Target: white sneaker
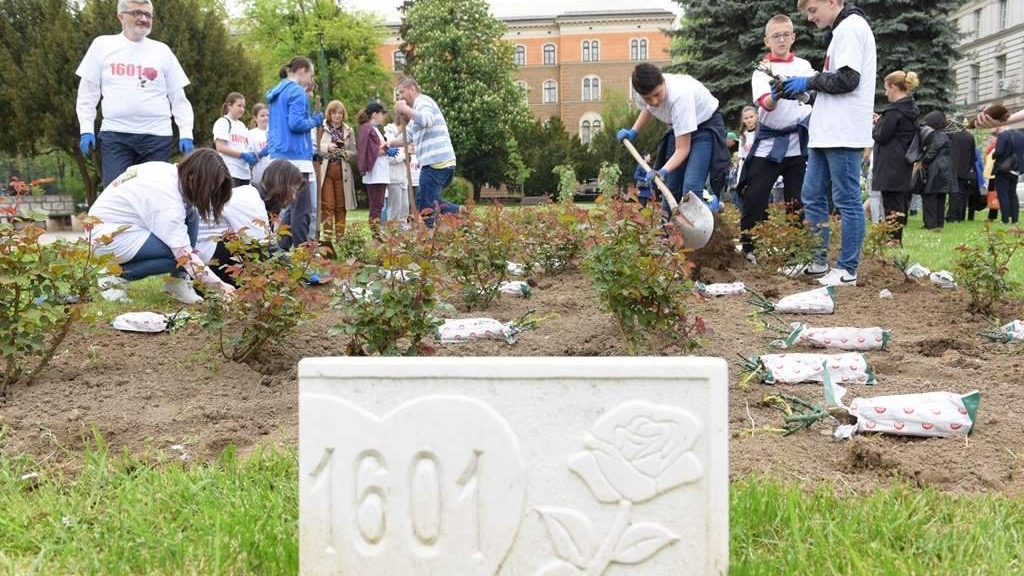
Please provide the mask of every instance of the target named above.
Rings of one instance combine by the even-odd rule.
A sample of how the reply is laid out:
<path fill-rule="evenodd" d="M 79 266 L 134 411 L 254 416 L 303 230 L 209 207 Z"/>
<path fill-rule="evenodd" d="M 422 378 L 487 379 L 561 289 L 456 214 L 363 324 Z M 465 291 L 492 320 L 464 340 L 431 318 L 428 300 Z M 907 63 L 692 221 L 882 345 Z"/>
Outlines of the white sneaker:
<path fill-rule="evenodd" d="M 189 280 L 181 278 L 171 278 L 165 282 L 164 292 L 179 301 L 185 304 L 195 304 L 203 302 L 203 298 L 196 293 L 192 284 Z"/>
<path fill-rule="evenodd" d="M 819 283 L 825 286 L 857 286 L 857 279 L 856 274 L 851 274 L 844 269 L 836 268 L 831 270 L 828 274 L 818 279 Z"/>
<path fill-rule="evenodd" d="M 129 281 L 120 276 L 109 276 L 100 277 L 97 282 L 99 288 L 101 289 L 100 296 L 108 301 L 115 302 L 125 302 L 130 301 L 127 295 L 127 288 Z"/>
<path fill-rule="evenodd" d="M 791 278 L 795 277 L 816 278 L 826 275 L 830 269 L 828 264 L 809 263 L 779 268 L 777 272 Z"/>
<path fill-rule="evenodd" d="M 757 265 L 757 261 L 756 257 L 753 252 L 749 252 L 744 254 L 747 261 L 754 265 Z"/>

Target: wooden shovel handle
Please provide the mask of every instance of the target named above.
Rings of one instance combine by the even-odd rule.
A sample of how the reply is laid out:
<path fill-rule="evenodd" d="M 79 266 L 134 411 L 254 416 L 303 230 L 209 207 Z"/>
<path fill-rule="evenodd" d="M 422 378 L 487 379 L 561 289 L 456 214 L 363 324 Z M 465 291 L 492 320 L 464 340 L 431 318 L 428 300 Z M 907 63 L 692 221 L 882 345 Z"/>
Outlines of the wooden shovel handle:
<path fill-rule="evenodd" d="M 671 191 L 664 182 L 659 174 L 656 174 L 654 180 L 662 194 L 666 199 L 673 214 L 688 226 L 693 227 L 693 224 L 684 216 L 678 212 L 678 204 Z M 622 142 L 637 162 L 646 172 L 650 172 L 651 168 L 643 159 L 632 143 L 628 138 L 624 138 Z"/>

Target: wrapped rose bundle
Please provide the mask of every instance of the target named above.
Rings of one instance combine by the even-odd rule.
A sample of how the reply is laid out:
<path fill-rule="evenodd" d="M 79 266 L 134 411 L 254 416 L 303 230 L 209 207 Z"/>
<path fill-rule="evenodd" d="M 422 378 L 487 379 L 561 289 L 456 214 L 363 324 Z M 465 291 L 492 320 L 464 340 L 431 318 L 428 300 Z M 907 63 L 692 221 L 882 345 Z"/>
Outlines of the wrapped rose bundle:
<path fill-rule="evenodd" d="M 843 350 L 861 351 L 868 350 L 882 350 L 890 339 L 890 332 L 879 327 L 863 328 L 843 327 L 811 328 L 805 323 L 795 322 L 790 324 L 792 330 L 786 338 L 772 342 L 773 346 L 784 349 L 797 345 L 804 344 L 820 348 L 835 348 Z"/>
<path fill-rule="evenodd" d="M 513 296 L 518 296 L 528 298 L 531 296 L 531 289 L 528 283 L 523 281 L 507 281 L 501 283 L 499 286 L 499 290 L 501 294 Z"/>
<path fill-rule="evenodd" d="M 931 270 L 925 267 L 918 263 L 914 263 L 905 270 L 905 274 L 909 277 L 916 278 L 923 278 L 927 277 L 931 274 Z"/>
<path fill-rule="evenodd" d="M 999 328 L 994 329 L 982 334 L 985 337 L 994 342 L 1005 343 L 1024 343 L 1024 321 L 1019 320 L 1015 320 Z"/>
<path fill-rule="evenodd" d="M 719 283 L 705 284 L 697 281 L 694 286 L 694 291 L 701 295 L 706 297 L 713 296 L 726 296 L 737 295 L 745 293 L 746 289 L 743 282 L 725 283 Z"/>
<path fill-rule="evenodd" d="M 526 272 L 524 264 L 508 261 L 507 264 L 507 269 L 508 273 L 514 276 L 523 276 Z"/>
<path fill-rule="evenodd" d="M 876 381 L 874 373 L 863 355 L 855 352 L 839 354 L 793 353 L 781 354 L 766 354 L 747 359 L 744 365 L 744 370 L 760 377 L 762 382 L 767 384 L 784 383 L 822 382 L 826 369 L 834 382 L 874 385 Z"/>
<path fill-rule="evenodd" d="M 980 392 L 976 390 L 963 395 L 946 392 L 935 392 L 862 398 L 855 398 L 847 407 L 841 403 L 847 390 L 826 374 L 823 383 L 826 399 L 829 403 L 846 411 L 856 419 L 856 423 L 840 425 L 834 433 L 836 438 L 848 439 L 858 432 L 881 432 L 890 434 L 929 437 L 955 437 L 969 435 L 976 420 L 976 413 L 980 400 Z"/>
<path fill-rule="evenodd" d="M 805 314 L 833 314 L 835 310 L 834 288 L 830 286 L 789 295 L 781 299 L 776 303 L 772 303 L 759 294 L 753 293 L 748 302 L 766 312 Z"/>
<path fill-rule="evenodd" d="M 438 337 L 442 343 L 458 343 L 481 339 L 493 339 L 504 340 L 509 344 L 515 343 L 518 331 L 513 328 L 512 323 L 504 323 L 491 318 L 464 318 L 462 319 L 446 319 L 443 325 L 438 328 Z"/>

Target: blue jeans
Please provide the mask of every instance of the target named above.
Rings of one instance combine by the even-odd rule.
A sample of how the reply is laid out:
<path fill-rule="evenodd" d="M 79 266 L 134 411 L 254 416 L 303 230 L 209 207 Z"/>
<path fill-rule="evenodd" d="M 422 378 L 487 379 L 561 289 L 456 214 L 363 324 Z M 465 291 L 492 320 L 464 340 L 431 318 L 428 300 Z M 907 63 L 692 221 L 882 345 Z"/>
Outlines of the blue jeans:
<path fill-rule="evenodd" d="M 101 157 L 102 171 L 102 186 L 106 187 L 129 167 L 136 164 L 154 161 L 170 162 L 172 136 L 160 136 L 103 131 L 99 135 L 99 149 Z"/>
<path fill-rule="evenodd" d="M 441 193 L 453 180 L 455 171 L 454 167 L 439 169 L 424 165 L 421 170 L 419 185 L 415 194 L 417 211 L 421 213 L 425 209 L 429 208 L 442 214 L 459 212 L 459 205 L 449 203 L 441 199 Z M 425 217 L 424 219 L 428 226 L 433 227 L 433 213 Z"/>
<path fill-rule="evenodd" d="M 829 184 L 831 183 L 832 201 L 841 219 L 841 243 L 837 266 L 853 274 L 857 272 L 865 230 L 865 218 L 860 198 L 861 150 L 849 148 L 810 148 L 801 195 L 806 220 L 810 228 L 821 236 L 822 244 L 815 257 L 815 264 L 826 264 L 829 238 Z"/>
<path fill-rule="evenodd" d="M 155 235 L 150 234 L 143 245 L 131 260 L 121 265 L 122 270 L 121 277 L 127 280 L 132 281 L 155 275 L 170 273 L 180 277 L 184 272 L 178 268 L 175 256 L 169 247 Z M 189 207 L 186 214 L 186 225 L 191 246 L 195 247 L 197 242 L 199 218 L 195 208 Z"/>
<path fill-rule="evenodd" d="M 686 160 L 678 167 L 667 175 L 666 184 L 678 202 L 686 192 L 693 191 L 700 197 L 707 182 L 711 169 L 712 158 L 714 149 L 714 136 L 708 131 L 702 130 L 691 133 L 690 151 Z M 667 140 L 664 155 L 666 161 L 674 154 L 676 147 L 674 135 Z M 669 210 L 667 201 L 663 199 L 662 206 L 665 211 Z"/>

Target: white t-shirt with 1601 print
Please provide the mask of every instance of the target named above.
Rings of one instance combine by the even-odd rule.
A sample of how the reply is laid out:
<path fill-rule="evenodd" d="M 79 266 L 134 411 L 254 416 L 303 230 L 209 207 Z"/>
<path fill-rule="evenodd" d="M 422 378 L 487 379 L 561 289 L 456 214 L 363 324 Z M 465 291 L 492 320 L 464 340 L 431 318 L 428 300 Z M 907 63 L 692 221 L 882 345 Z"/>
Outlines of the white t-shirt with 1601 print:
<path fill-rule="evenodd" d="M 240 121 L 232 119 L 227 116 L 223 116 L 215 121 L 212 132 L 215 141 L 220 140 L 227 142 L 230 148 L 240 154 L 253 151 L 250 146 L 248 128 Z M 233 157 L 221 152 L 220 154 L 232 177 L 243 180 L 251 180 L 251 172 L 248 162 L 238 157 Z"/>
<path fill-rule="evenodd" d="M 177 59 L 166 44 L 146 38 L 138 42 L 130 40 L 123 34 L 98 36 L 93 41 L 76 71 L 78 76 L 99 86 L 101 91 L 102 131 L 168 136 L 172 136 L 170 96 L 190 83 Z M 189 133 L 181 136 L 191 138 L 193 134 Z M 191 116 L 187 127 L 191 131 Z"/>
<path fill-rule="evenodd" d="M 809 148 L 863 148 L 872 146 L 872 117 L 875 95 L 877 61 L 875 40 L 871 28 L 865 19 L 855 14 L 847 17 L 834 28 L 832 40 L 829 44 L 823 69 L 823 73 L 834 73 L 846 66 L 859 73 L 859 85 L 851 92 L 840 94 L 818 93 L 811 113 L 809 127 Z"/>

